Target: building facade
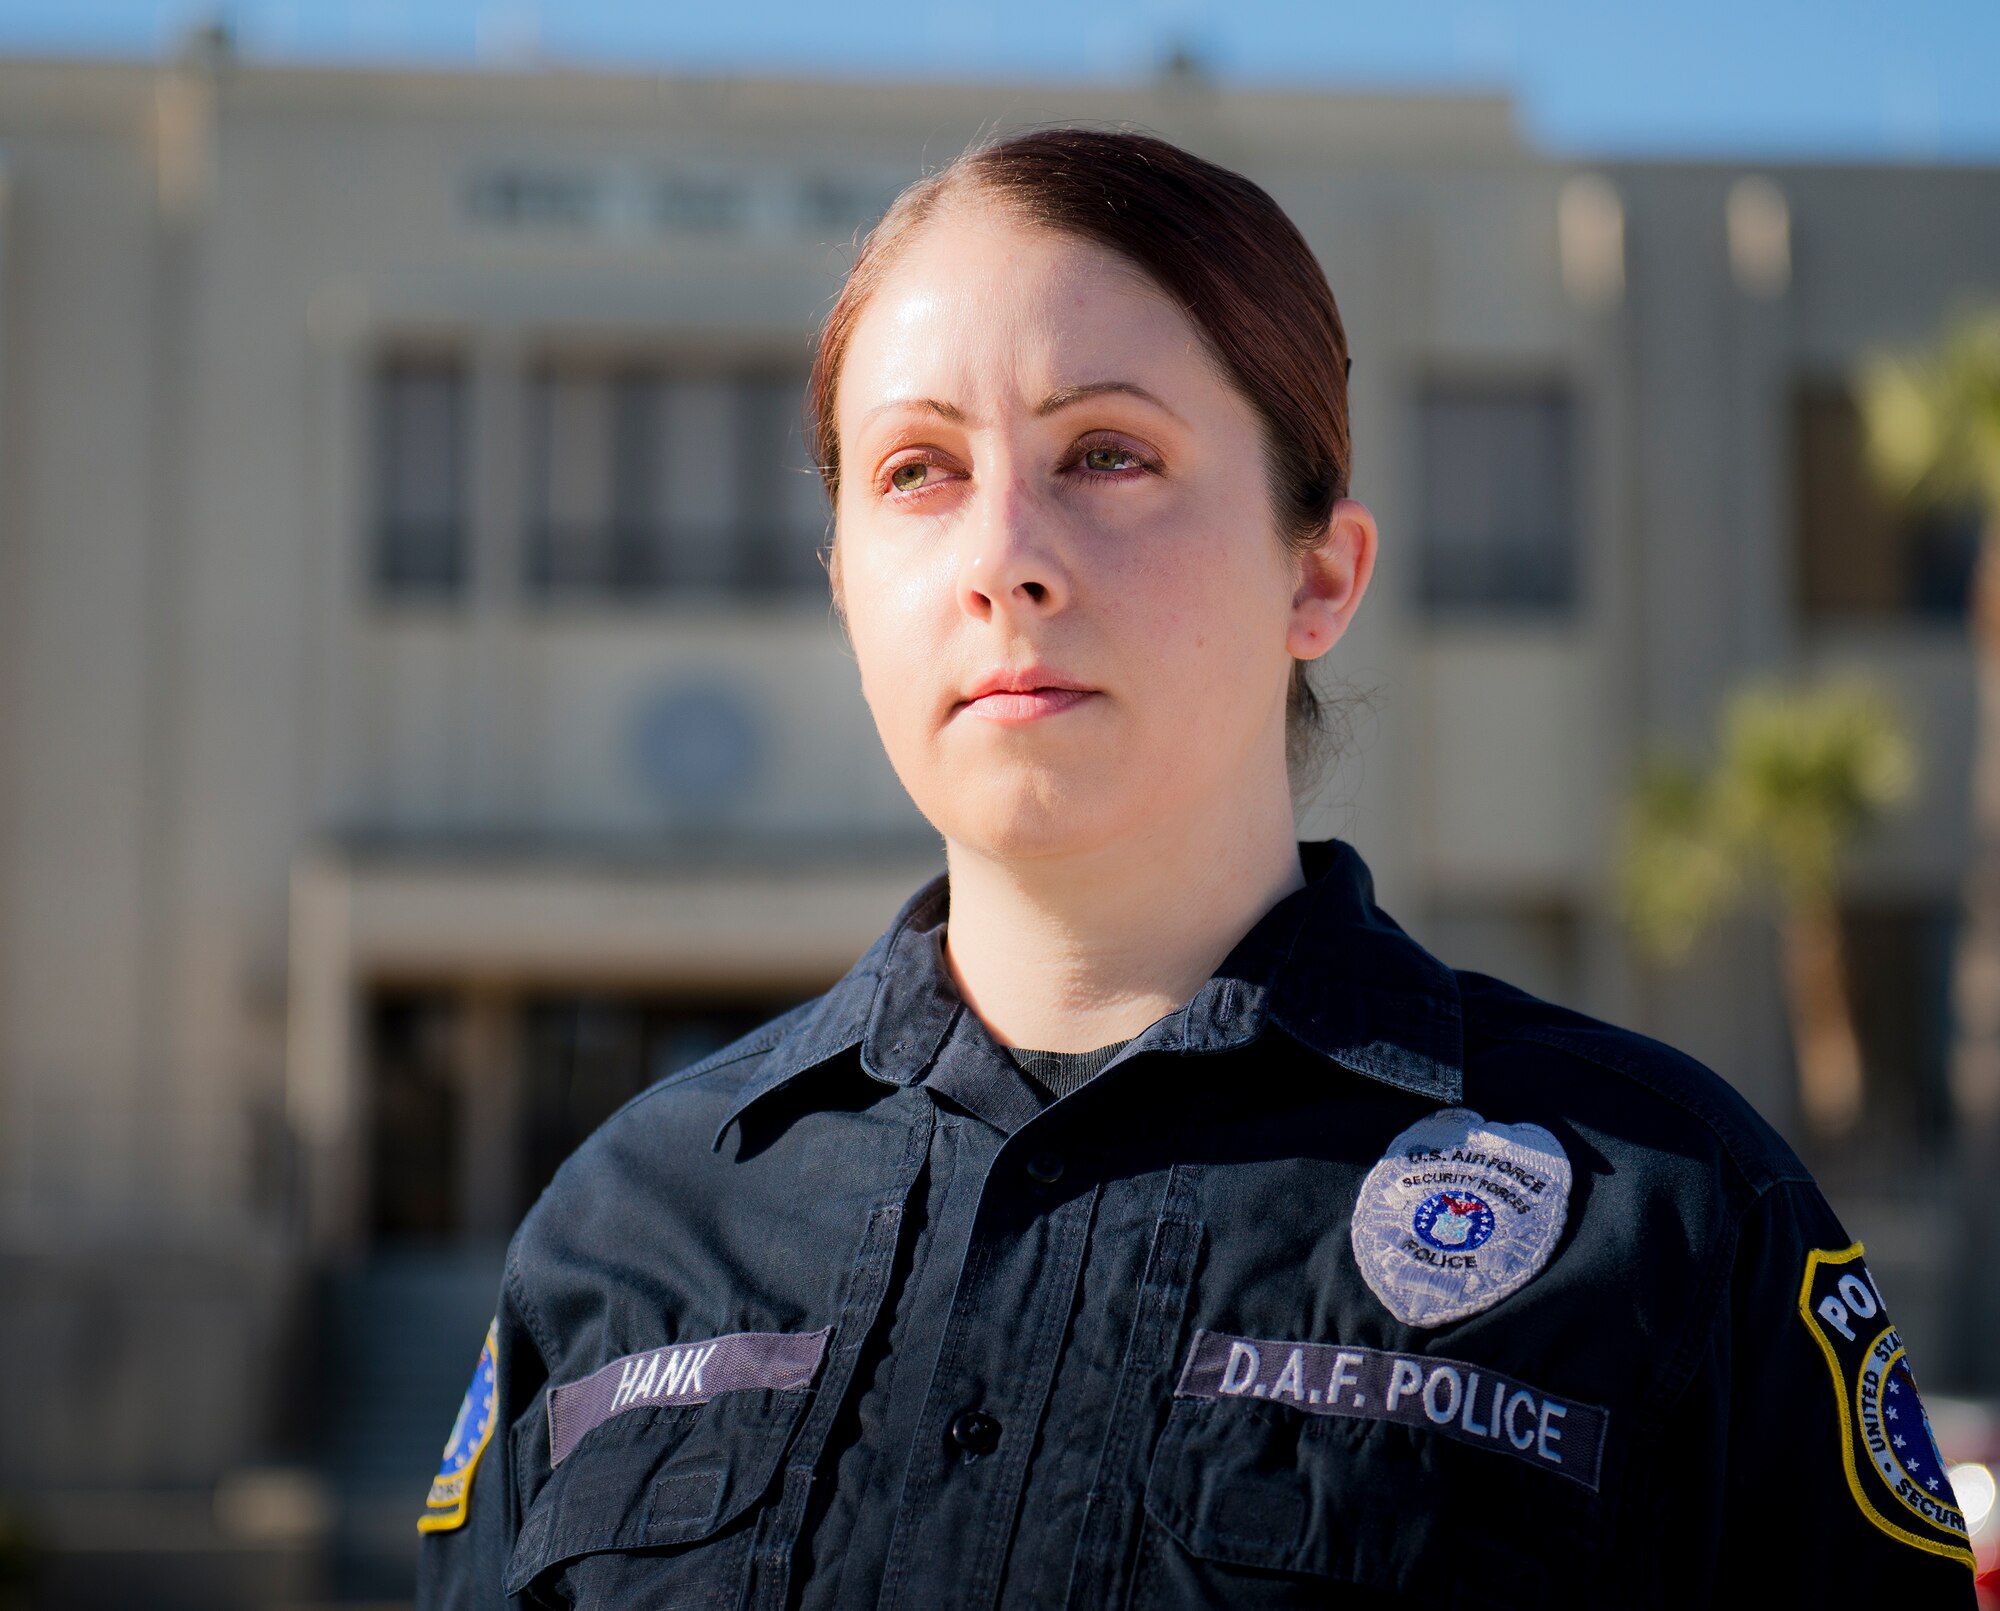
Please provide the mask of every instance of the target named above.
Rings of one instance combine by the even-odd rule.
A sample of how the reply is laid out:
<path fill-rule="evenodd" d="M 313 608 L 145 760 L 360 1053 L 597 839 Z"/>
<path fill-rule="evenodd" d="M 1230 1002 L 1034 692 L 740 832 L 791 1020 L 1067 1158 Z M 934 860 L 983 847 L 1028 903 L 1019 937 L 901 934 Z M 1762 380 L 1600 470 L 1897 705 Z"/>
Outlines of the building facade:
<path fill-rule="evenodd" d="M 354 1540 L 402 1535 L 483 1326 L 504 1237 L 562 1155 L 625 1095 L 837 977 L 942 856 L 882 756 L 825 591 L 826 512 L 798 424 L 810 336 L 862 231 L 904 182 L 991 129 L 1078 118 L 1141 124 L 1250 174 L 1277 195 L 1323 258 L 1353 345 L 1354 486 L 1384 533 L 1372 598 L 1323 671 L 1348 727 L 1301 831 L 1352 838 L 1376 870 L 1382 904 L 1439 955 L 1685 1046 L 1790 1129 L 1795 1097 L 1770 924 L 1746 917 L 1668 976 L 1639 966 L 1616 923 L 1613 871 L 1624 791 L 1651 743 L 1701 750 L 1723 695 L 1745 677 L 1865 668 L 1903 699 L 1926 765 L 1917 802 L 1857 858 L 1847 914 L 1869 1070 L 1865 1145 L 1816 1160 L 1940 1383 L 1972 1387 L 1976 1359 L 1949 1337 L 1943 1074 L 1948 949 L 1966 840 L 1971 668 L 1963 617 L 1973 526 L 1888 511 L 1863 480 L 1846 374 L 1869 347 L 1924 338 L 1954 305 L 2000 294 L 2000 170 L 1584 161 L 1535 151 L 1498 98 L 1223 91 L 1186 75 L 1124 90 L 273 68 L 211 55 L 160 64 L 0 61 L 0 1425 L 0 1488 L 44 1496 L 190 1492 L 281 1457 L 332 1472 Z"/>

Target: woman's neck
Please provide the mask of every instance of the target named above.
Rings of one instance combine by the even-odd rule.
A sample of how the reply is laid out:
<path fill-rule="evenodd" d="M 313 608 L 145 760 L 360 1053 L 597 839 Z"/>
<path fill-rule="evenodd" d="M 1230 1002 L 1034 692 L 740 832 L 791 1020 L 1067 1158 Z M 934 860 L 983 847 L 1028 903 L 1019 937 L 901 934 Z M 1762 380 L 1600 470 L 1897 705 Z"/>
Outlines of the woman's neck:
<path fill-rule="evenodd" d="M 946 941 L 947 960 L 961 994 L 1001 1044 L 1055 1051 L 1086 1051 L 1131 1037 L 1188 1001 L 1260 917 L 1304 883 L 1288 799 L 1248 823 L 1239 809 L 1218 826 L 1182 821 L 1073 854 L 1025 859 L 996 858 L 949 843 L 950 905 Z"/>

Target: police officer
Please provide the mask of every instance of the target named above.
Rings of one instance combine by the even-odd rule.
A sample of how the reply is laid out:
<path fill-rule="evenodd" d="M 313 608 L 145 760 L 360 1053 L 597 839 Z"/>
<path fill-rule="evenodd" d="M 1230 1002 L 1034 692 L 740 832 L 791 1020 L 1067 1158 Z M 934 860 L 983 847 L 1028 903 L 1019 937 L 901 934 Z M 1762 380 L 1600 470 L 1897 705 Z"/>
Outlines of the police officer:
<path fill-rule="evenodd" d="M 869 239 L 823 331 L 810 397 L 837 524 L 832 577 L 872 712 L 897 775 L 945 841 L 947 865 L 832 990 L 633 1100 L 566 1163 L 512 1241 L 497 1313 L 423 1515 L 422 1606 L 687 1607 L 1682 1605 L 1750 1597 L 1970 1606 L 1972 1558 L 1904 1348 L 1865 1261 L 1791 1151 L 1719 1078 L 1670 1048 L 1439 963 L 1384 914 L 1350 844 L 1295 841 L 1287 765 L 1315 720 L 1302 669 L 1342 635 L 1371 578 L 1377 529 L 1347 491 L 1346 340 L 1327 284 L 1297 232 L 1260 189 L 1157 139 L 1058 129 L 989 144 L 907 190 Z"/>

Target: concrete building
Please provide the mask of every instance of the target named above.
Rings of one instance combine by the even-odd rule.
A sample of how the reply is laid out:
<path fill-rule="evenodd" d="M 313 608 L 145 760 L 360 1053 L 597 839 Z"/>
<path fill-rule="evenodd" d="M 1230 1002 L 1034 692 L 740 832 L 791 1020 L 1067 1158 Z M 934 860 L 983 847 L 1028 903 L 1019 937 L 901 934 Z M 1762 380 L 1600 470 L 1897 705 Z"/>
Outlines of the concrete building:
<path fill-rule="evenodd" d="M 1860 858 L 1848 911 L 1871 1075 L 1866 1146 L 1819 1162 L 1938 1383 L 1972 1384 L 1942 1310 L 1950 1232 L 1939 1178 L 1948 941 L 1965 836 L 1971 677 L 1962 616 L 1972 528 L 1886 512 L 1861 481 L 1843 375 L 1868 346 L 1923 338 L 1957 301 L 2000 294 L 2000 170 L 1560 161 L 1525 144 L 1498 98 L 1222 92 L 1186 74 L 1129 90 L 268 68 L 212 51 L 161 65 L 0 61 L 0 1426 L 0 1487 L 27 1497 L 57 1543 L 141 1562 L 190 1532 L 250 1555 L 331 1526 L 335 1585 L 386 1593 L 488 1312 L 503 1239 L 558 1159 L 625 1094 L 839 975 L 942 856 L 883 760 L 823 589 L 824 513 L 796 425 L 809 339 L 854 240 L 902 183 L 990 128 L 1078 118 L 1137 122 L 1251 174 L 1278 196 L 1322 255 L 1351 335 L 1357 491 L 1385 534 L 1376 586 L 1326 685 L 1366 697 L 1302 831 L 1352 838 L 1376 870 L 1382 904 L 1439 954 L 1687 1047 L 1789 1127 L 1793 1080 L 1769 924 L 1746 918 L 1670 977 L 1638 969 L 1616 927 L 1611 877 L 1622 793 L 1647 743 L 1703 744 L 1722 694 L 1745 675 L 1865 666 L 1904 697 L 1927 762 L 1918 804 Z M 331 1474 L 336 1510 L 266 1470 L 276 1460 Z"/>

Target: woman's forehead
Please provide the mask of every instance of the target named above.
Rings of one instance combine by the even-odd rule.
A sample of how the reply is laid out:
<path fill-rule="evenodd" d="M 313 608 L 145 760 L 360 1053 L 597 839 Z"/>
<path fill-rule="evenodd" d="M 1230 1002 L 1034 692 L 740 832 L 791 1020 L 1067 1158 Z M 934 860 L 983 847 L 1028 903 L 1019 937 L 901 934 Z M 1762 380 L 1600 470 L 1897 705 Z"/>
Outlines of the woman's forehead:
<path fill-rule="evenodd" d="M 928 220 L 915 238 L 905 242 L 857 321 L 842 369 L 838 408 L 852 419 L 900 396 L 935 396 L 941 387 L 980 391 L 1016 385 L 1040 398 L 1058 389 L 1119 377 L 1153 389 L 1199 382 L 1198 371 L 1211 369 L 1202 340 L 1178 305 L 1135 264 L 1098 244 L 1012 219 L 1000 209 L 987 207 L 962 217 L 947 215 Z"/>
<path fill-rule="evenodd" d="M 1003 260 L 1009 278 L 1027 275 L 1113 284 L 1123 282 L 1132 294 L 1165 295 L 1160 286 L 1136 261 L 1087 236 L 1034 220 L 1008 201 L 972 190 L 946 197 L 894 243 L 884 279 L 932 275 L 958 266 L 963 258 Z"/>

